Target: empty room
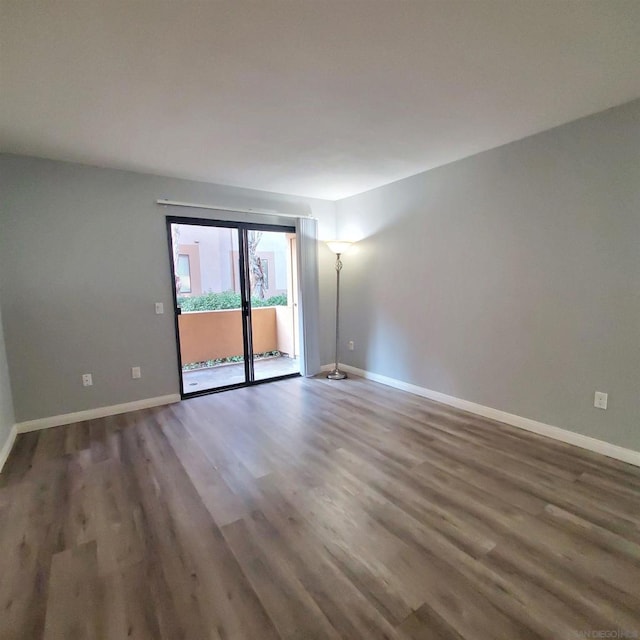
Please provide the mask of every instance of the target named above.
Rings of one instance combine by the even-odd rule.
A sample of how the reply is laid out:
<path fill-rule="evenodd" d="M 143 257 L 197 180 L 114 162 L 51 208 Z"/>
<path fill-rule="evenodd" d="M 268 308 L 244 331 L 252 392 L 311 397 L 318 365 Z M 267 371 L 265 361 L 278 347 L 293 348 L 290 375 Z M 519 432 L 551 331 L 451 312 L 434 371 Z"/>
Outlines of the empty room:
<path fill-rule="evenodd" d="M 640 637 L 640 0 L 0 0 L 0 640 L 530 640 Z"/>

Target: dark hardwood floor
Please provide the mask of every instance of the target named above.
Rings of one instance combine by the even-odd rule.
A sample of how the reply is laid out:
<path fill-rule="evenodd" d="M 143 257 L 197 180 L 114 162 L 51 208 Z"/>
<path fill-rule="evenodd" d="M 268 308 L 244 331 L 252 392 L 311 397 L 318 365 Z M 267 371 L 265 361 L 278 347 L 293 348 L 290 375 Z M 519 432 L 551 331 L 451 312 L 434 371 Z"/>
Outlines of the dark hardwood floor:
<path fill-rule="evenodd" d="M 417 638 L 571 639 L 593 631 L 618 630 L 640 633 L 640 469 L 357 378 L 338 382 L 298 378 L 191 400 L 180 404 L 21 435 L 0 478 L 0 636 L 1 640 L 70 639 L 336 639 Z"/>

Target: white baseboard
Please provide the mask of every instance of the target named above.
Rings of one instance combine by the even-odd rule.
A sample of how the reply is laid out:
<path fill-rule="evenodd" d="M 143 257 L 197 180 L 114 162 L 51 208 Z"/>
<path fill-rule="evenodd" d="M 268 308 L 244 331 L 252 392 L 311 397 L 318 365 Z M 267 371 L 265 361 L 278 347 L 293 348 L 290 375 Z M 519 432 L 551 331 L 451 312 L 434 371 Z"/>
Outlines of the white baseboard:
<path fill-rule="evenodd" d="M 115 415 L 132 411 L 179 402 L 181 398 L 179 394 L 171 394 L 169 395 L 144 399 L 125 403 L 65 414 L 21 422 L 15 425 L 17 433 L 22 433 L 70 424 L 83 421 Z"/>
<path fill-rule="evenodd" d="M 477 415 L 504 423 L 610 457 L 640 467 L 640 451 L 632 450 L 571 431 L 489 407 L 395 379 L 340 363 L 339 367 L 346 372 L 392 387 L 451 406 Z M 334 365 L 322 365 L 322 371 L 327 371 L 333 369 Z"/>
<path fill-rule="evenodd" d="M 5 442 L 0 450 L 0 472 L 1 472 L 11 451 L 17 435 L 17 426 L 15 423 L 11 428 L 8 436 Z"/>

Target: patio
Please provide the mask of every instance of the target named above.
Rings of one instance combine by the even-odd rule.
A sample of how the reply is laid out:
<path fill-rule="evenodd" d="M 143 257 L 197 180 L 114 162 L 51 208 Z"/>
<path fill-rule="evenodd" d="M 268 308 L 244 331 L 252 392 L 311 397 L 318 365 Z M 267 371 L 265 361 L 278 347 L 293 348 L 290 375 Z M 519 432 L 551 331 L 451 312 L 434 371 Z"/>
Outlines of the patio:
<path fill-rule="evenodd" d="M 244 363 L 218 365 L 211 367 L 183 372 L 184 388 L 185 393 L 190 393 L 198 391 L 212 389 L 223 386 L 241 383 L 245 382 Z M 262 380 L 284 375 L 294 374 L 300 372 L 300 364 L 298 358 L 292 358 L 285 356 L 260 359 L 254 361 L 255 380 Z"/>

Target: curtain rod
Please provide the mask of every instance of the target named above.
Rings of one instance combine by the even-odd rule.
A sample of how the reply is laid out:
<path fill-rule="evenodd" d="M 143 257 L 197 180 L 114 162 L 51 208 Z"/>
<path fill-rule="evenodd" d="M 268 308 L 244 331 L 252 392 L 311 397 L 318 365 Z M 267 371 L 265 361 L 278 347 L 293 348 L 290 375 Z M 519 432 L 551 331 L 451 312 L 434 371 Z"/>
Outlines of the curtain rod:
<path fill-rule="evenodd" d="M 279 217 L 302 218 L 313 218 L 313 216 L 301 214 L 293 214 L 281 213 L 272 211 L 255 209 L 243 209 L 201 204 L 176 201 L 165 199 L 159 199 L 155 202 L 159 205 L 173 206 L 190 208 L 194 208 L 221 211 L 274 216 Z"/>

